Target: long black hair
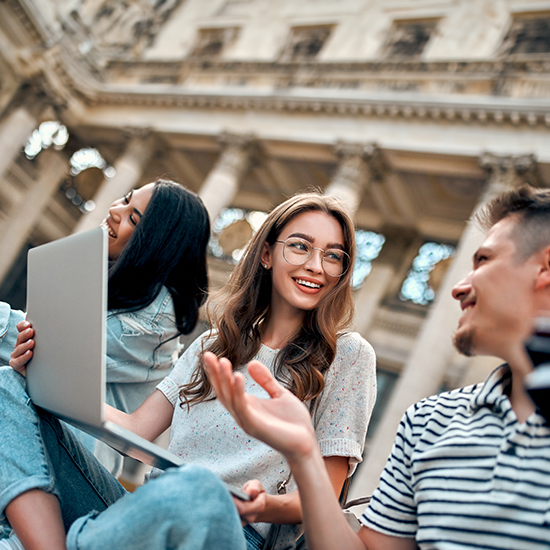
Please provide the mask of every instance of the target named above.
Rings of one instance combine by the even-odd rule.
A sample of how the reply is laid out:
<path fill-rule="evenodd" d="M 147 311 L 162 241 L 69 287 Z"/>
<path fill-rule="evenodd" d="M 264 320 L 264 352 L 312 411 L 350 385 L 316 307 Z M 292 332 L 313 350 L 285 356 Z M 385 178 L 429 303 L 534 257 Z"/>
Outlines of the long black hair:
<path fill-rule="evenodd" d="M 180 333 L 189 334 L 197 324 L 200 306 L 205 302 L 208 289 L 206 254 L 210 231 L 210 224 L 207 211 L 202 201 L 196 194 L 169 180 L 160 179 L 155 182 L 151 198 L 128 243 L 118 258 L 110 264 L 108 278 L 108 309 L 138 310 L 152 304 L 164 284 L 170 292 L 174 303 L 177 327 Z"/>

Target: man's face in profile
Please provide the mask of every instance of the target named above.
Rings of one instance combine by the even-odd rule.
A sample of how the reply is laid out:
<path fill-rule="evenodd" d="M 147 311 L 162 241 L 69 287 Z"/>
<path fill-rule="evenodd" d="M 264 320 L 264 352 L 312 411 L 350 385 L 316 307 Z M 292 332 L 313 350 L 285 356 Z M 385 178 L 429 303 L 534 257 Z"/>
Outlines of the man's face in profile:
<path fill-rule="evenodd" d="M 454 336 L 454 343 L 458 351 L 466 355 L 491 355 L 506 359 L 512 349 L 516 349 L 531 333 L 536 312 L 535 303 L 535 279 L 538 272 L 537 253 L 523 261 L 517 253 L 513 231 L 518 221 L 517 217 L 510 216 L 495 224 L 488 233 L 484 242 L 474 255 L 473 270 L 460 282 L 454 288 L 452 292 L 454 298 L 460 301 L 463 312 Z"/>

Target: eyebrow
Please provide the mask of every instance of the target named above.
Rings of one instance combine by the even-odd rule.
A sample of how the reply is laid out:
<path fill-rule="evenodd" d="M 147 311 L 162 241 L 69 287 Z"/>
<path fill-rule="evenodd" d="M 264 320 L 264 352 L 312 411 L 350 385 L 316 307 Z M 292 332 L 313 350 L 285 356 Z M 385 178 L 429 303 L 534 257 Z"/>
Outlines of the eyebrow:
<path fill-rule="evenodd" d="M 131 189 L 126 196 L 126 197 L 129 203 L 134 193 L 134 189 Z M 141 211 L 134 207 L 133 210 L 134 213 L 138 215 L 140 219 L 144 216 L 143 215 Z"/>
<path fill-rule="evenodd" d="M 474 264 L 479 260 L 480 256 L 484 256 L 488 254 L 488 249 L 484 247 L 480 247 L 473 255 L 473 262 Z"/>
<path fill-rule="evenodd" d="M 309 235 L 308 235 L 301 233 L 293 233 L 286 238 L 296 237 L 304 239 L 313 244 L 315 244 L 315 238 Z M 344 250 L 344 246 L 338 243 L 327 243 L 326 248 L 327 249 L 335 249 L 333 248 Z"/>

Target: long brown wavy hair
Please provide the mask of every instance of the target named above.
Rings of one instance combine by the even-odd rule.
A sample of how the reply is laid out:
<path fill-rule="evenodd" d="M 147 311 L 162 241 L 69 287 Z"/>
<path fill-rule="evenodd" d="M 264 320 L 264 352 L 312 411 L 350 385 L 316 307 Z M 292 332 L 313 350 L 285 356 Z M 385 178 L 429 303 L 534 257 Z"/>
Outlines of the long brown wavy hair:
<path fill-rule="evenodd" d="M 344 206 L 335 198 L 314 193 L 297 194 L 274 209 L 248 244 L 240 261 L 233 271 L 227 284 L 209 301 L 207 310 L 213 339 L 208 340 L 206 350 L 230 360 L 234 370 L 241 368 L 257 354 L 261 345 L 261 327 L 269 312 L 272 289 L 272 272 L 263 268 L 260 261 L 265 243 L 273 245 L 286 225 L 297 216 L 306 212 L 323 212 L 335 218 L 341 226 L 344 239 L 344 247 L 350 258 L 344 274 L 313 310 L 307 312 L 301 329 L 278 354 L 275 366 L 275 377 L 302 401 L 314 400 L 324 389 L 324 375 L 335 358 L 337 335 L 351 322 L 354 310 L 351 287 L 351 279 L 355 256 L 355 244 L 354 225 Z M 189 406 L 215 397 L 211 394 L 211 386 L 204 370 L 203 363 L 200 359 L 189 382 L 180 388 L 180 406 Z"/>

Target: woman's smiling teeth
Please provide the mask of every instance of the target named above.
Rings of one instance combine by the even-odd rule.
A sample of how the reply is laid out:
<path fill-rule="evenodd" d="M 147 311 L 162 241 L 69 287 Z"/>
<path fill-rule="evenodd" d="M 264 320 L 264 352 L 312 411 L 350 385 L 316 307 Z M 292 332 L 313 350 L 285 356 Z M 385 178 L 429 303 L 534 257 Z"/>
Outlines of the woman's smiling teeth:
<path fill-rule="evenodd" d="M 108 231 L 109 236 L 113 237 L 111 238 L 116 238 L 116 235 L 113 230 L 107 222 L 108 221 L 104 221 L 103 223 L 104 227 L 106 227 Z"/>
<path fill-rule="evenodd" d="M 314 288 L 316 289 L 321 288 L 321 285 L 319 284 L 304 280 L 300 279 L 295 279 L 296 283 L 301 285 L 306 286 L 310 288 Z"/>

